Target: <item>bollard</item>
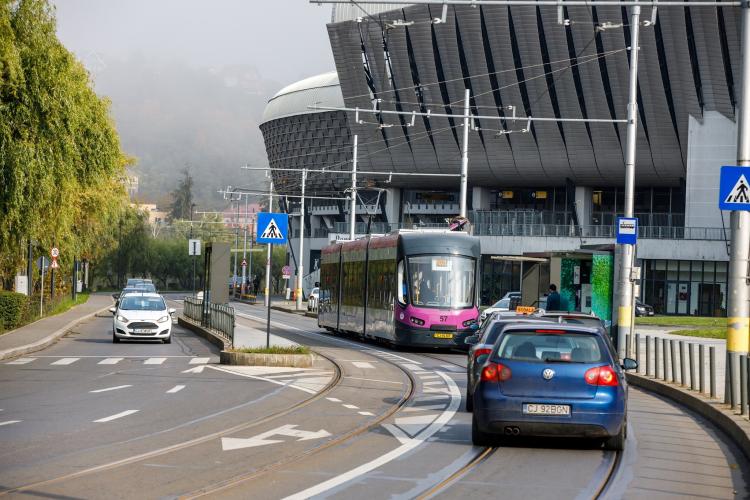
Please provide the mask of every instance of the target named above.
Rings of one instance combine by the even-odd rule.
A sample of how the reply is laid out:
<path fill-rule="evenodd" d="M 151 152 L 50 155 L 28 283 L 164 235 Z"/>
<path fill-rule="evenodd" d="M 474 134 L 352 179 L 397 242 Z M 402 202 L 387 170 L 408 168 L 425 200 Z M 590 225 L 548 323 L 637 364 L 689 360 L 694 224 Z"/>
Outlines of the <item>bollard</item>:
<path fill-rule="evenodd" d="M 659 378 L 660 366 L 661 363 L 660 358 L 660 348 L 659 350 L 660 345 L 659 338 L 654 337 L 654 351 L 655 355 L 654 360 L 655 367 L 654 368 L 654 378 Z"/>
<path fill-rule="evenodd" d="M 709 368 L 710 390 L 710 398 L 716 398 L 716 369 L 715 350 L 715 346 L 709 346 Z"/>
<path fill-rule="evenodd" d="M 635 360 L 638 365 L 638 372 L 640 373 L 641 369 L 640 368 L 640 334 L 635 334 Z"/>
<path fill-rule="evenodd" d="M 668 349 L 668 339 L 662 339 L 662 360 L 663 364 L 662 369 L 663 380 L 666 382 L 668 379 L 668 361 L 667 357 Z"/>
<path fill-rule="evenodd" d="M 625 357 L 631 357 L 630 338 L 631 337 L 630 334 L 626 334 L 625 336 L 626 340 L 626 350 Z"/>
<path fill-rule="evenodd" d="M 669 342 L 671 369 L 672 383 L 677 383 L 677 375 L 678 367 L 676 361 L 675 352 L 676 354 L 675 345 L 675 341 L 671 338 Z"/>
<path fill-rule="evenodd" d="M 685 356 L 684 341 L 680 340 L 678 343 L 680 363 L 680 383 L 684 388 L 686 385 L 686 377 Z"/>
<path fill-rule="evenodd" d="M 690 390 L 696 390 L 697 386 L 695 378 L 694 363 L 694 349 L 695 345 L 692 343 L 688 343 L 688 352 L 689 356 L 688 358 L 689 366 Z"/>
<path fill-rule="evenodd" d="M 651 357 L 650 336 L 647 335 L 645 338 L 646 340 L 646 354 L 645 352 L 646 357 L 645 372 L 646 376 L 650 376 L 651 370 Z"/>
<path fill-rule="evenodd" d="M 704 344 L 699 344 L 699 390 L 701 393 L 705 393 L 705 348 Z"/>
<path fill-rule="evenodd" d="M 726 367 L 725 390 L 724 403 L 729 405 L 730 409 L 734 409 L 736 402 L 735 394 L 734 365 L 734 355 L 727 350 L 726 357 Z"/>
<path fill-rule="evenodd" d="M 747 397 L 747 369 L 748 359 L 747 355 L 741 355 L 739 360 L 740 372 L 740 393 L 739 397 L 740 403 L 740 415 L 746 415 Z"/>

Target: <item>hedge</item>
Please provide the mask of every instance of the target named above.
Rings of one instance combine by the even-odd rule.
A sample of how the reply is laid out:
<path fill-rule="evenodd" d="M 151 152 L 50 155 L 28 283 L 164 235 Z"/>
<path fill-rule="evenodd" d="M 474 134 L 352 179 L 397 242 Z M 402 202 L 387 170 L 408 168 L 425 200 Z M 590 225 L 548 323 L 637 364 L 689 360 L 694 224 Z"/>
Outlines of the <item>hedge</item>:
<path fill-rule="evenodd" d="M 18 326 L 26 313 L 28 305 L 28 297 L 23 294 L 5 291 L 0 291 L 0 327 L 7 329 L 12 329 Z"/>

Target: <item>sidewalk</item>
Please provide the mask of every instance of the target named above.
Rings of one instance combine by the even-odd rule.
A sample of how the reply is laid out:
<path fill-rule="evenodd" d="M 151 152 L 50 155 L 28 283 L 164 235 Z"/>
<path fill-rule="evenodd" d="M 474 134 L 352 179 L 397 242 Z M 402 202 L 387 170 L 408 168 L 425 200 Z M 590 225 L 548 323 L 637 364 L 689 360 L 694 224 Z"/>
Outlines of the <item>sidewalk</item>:
<path fill-rule="evenodd" d="M 236 323 L 234 333 L 234 348 L 238 349 L 244 347 L 266 347 L 266 331 L 250 327 Z M 270 334 L 270 346 L 297 346 L 298 344 L 277 335 Z"/>
<path fill-rule="evenodd" d="M 6 333 L 0 336 L 0 360 L 21 355 L 45 348 L 61 337 L 78 322 L 93 316 L 100 311 L 105 310 L 114 304 L 110 294 L 92 294 L 86 303 L 74 307 L 64 313 L 42 319 Z"/>

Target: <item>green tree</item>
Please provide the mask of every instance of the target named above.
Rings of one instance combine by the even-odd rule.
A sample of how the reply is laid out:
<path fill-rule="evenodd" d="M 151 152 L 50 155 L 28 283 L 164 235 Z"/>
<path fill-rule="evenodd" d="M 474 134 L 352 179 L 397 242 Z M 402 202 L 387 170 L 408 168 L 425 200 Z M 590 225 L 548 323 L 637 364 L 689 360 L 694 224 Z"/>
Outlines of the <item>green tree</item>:
<path fill-rule="evenodd" d="M 193 202 L 192 190 L 193 186 L 193 179 L 188 170 L 184 168 L 183 172 L 183 176 L 177 188 L 172 193 L 173 202 L 172 203 L 170 216 L 172 220 L 179 219 L 190 219 L 191 215 L 191 206 Z"/>

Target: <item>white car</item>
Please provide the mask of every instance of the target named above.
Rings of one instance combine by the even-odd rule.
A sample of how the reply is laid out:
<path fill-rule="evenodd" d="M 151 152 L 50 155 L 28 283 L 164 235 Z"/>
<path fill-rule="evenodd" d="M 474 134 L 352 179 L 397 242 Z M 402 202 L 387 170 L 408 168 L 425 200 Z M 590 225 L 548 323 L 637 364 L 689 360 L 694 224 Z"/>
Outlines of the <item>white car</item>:
<path fill-rule="evenodd" d="M 490 307 L 482 311 L 480 315 L 480 324 L 490 315 L 495 312 L 502 311 L 509 311 L 511 299 L 509 298 L 503 298 L 498 301 Z"/>
<path fill-rule="evenodd" d="M 149 339 L 160 340 L 167 344 L 171 342 L 172 315 L 176 312 L 174 308 L 169 308 L 161 295 L 154 293 L 131 293 L 121 298 L 117 307 L 113 307 L 109 309 L 113 314 L 113 343 L 118 343 L 122 339 L 129 339 L 140 340 Z"/>
<path fill-rule="evenodd" d="M 316 310 L 318 306 L 319 294 L 319 287 L 313 288 L 308 297 L 307 306 L 308 311 Z"/>

